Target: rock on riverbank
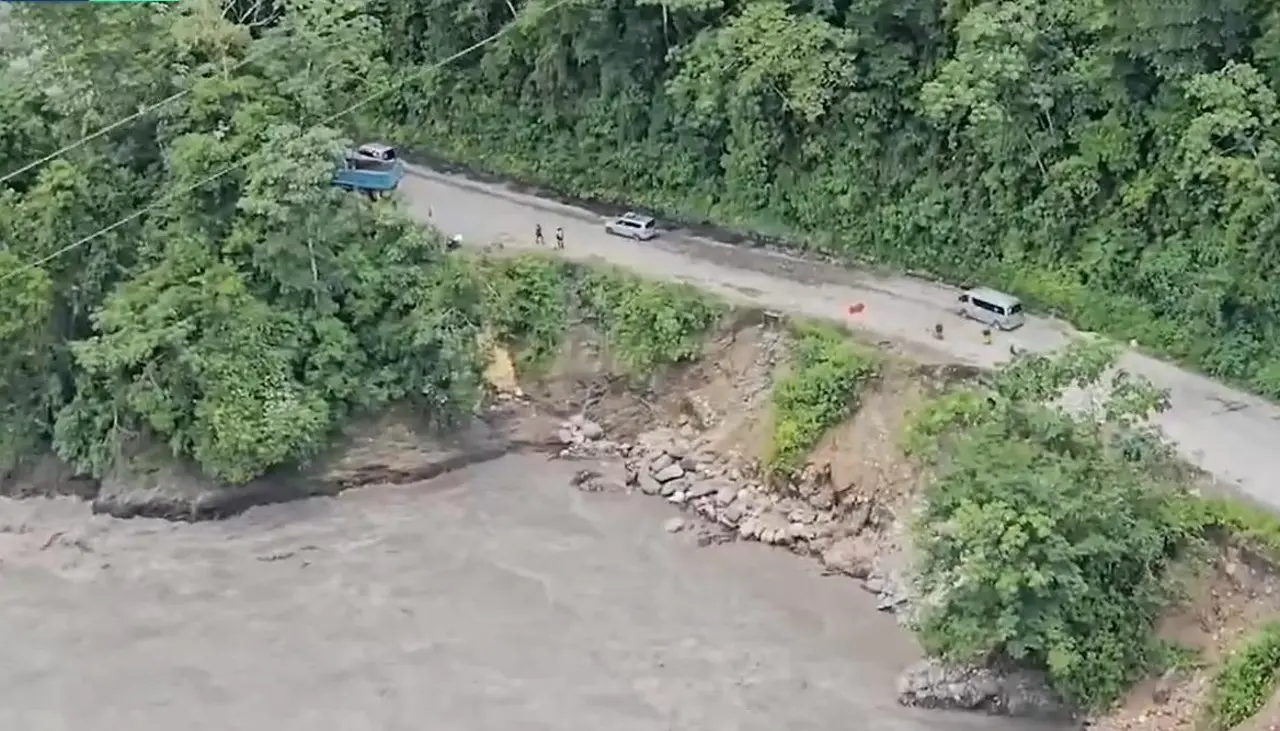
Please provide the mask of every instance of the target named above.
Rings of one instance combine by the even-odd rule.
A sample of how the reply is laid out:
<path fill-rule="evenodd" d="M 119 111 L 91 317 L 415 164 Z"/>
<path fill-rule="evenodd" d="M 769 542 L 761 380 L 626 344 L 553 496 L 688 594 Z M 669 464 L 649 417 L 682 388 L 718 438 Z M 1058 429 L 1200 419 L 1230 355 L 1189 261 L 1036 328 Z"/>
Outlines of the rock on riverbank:
<path fill-rule="evenodd" d="M 869 502 L 839 503 L 819 472 L 808 471 L 791 490 L 771 489 L 734 455 L 722 455 L 708 449 L 691 430 L 658 429 L 642 434 L 632 443 L 609 441 L 598 424 L 579 414 L 563 423 L 558 432 L 562 458 L 618 457 L 624 461 L 624 477 L 612 482 L 597 470 L 579 470 L 573 486 L 585 491 L 624 489 L 663 499 L 699 517 L 699 541 L 704 544 L 733 540 L 751 540 L 777 546 L 817 559 L 828 574 L 851 577 L 876 596 L 879 610 L 894 613 L 904 625 L 912 625 L 914 613 L 903 530 L 891 513 Z M 1025 671 L 949 665 L 928 658 L 906 669 L 899 677 L 897 699 L 902 705 L 936 709 L 976 711 L 999 715 L 1055 719 L 1070 717 L 1070 712 L 1048 691 L 1042 675 Z M 677 517 L 662 526 L 673 534 L 691 529 L 691 522 Z"/>

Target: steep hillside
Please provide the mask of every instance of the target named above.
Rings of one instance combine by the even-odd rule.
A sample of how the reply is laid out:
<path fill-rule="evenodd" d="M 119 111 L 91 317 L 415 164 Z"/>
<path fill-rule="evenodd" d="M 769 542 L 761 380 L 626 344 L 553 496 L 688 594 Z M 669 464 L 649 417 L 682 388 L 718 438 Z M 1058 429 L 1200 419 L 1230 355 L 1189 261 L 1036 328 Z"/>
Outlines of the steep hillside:
<path fill-rule="evenodd" d="M 1248 0 L 1135 13 L 1127 6 L 1020 3 L 786 6 L 773 2 L 634 5 L 482 3 L 458 6 L 300 0 L 280 18 L 229 15 L 225 4 L 195 1 L 161 8 L 13 8 L 10 28 L 21 40 L 0 51 L 0 488 L 20 494 L 56 489 L 94 498 L 98 511 L 191 520 L 223 516 L 254 503 L 418 479 L 517 447 L 592 459 L 573 482 L 587 490 L 618 486 L 676 501 L 717 525 L 707 540 L 758 539 L 820 556 L 830 571 L 856 576 L 912 627 L 935 659 L 904 675 L 901 701 L 1011 713 L 1060 711 L 1059 698 L 1120 726 L 1178 729 L 1202 719 L 1222 730 L 1255 716 L 1273 690 L 1280 636 L 1269 628 L 1271 560 L 1280 553 L 1277 521 L 1232 501 L 1203 498 L 1144 419 L 1167 404 L 1149 384 L 1113 372 L 1105 342 L 1084 343 L 1057 357 L 1023 357 L 994 375 L 920 369 L 830 329 L 735 312 L 699 291 L 539 257 L 480 259 L 458 253 L 396 208 L 333 188 L 333 168 L 350 142 L 335 125 L 362 122 L 451 155 L 588 194 L 774 228 L 831 251 L 994 282 L 1273 394 L 1280 379 L 1274 251 L 1255 245 L 1276 229 L 1274 45 L 1276 12 Z M 1095 413 L 1070 415 L 1052 407 L 1070 385 L 1106 385 Z M 505 26 L 512 31 L 454 67 L 412 74 Z M 1158 712 L 1132 685 L 1162 677 Z"/>
<path fill-rule="evenodd" d="M 499 30 L 518 13 L 516 30 L 450 67 L 406 78 L 406 89 L 365 121 L 406 145 L 411 142 L 456 162 L 500 172 L 573 195 L 649 207 L 672 216 L 716 221 L 845 257 L 936 273 L 955 282 L 988 281 L 1071 318 L 1084 330 L 1107 331 L 1273 396 L 1280 395 L 1280 300 L 1271 284 L 1280 262 L 1266 242 L 1280 227 L 1276 175 L 1280 165 L 1280 12 L 1261 0 L 1069 3 L 1055 0 L 975 2 L 856 0 L 839 3 L 738 0 L 727 2 L 472 2 L 463 17 L 447 2 L 377 2 L 385 33 L 383 49 L 396 68 L 425 68 Z"/>

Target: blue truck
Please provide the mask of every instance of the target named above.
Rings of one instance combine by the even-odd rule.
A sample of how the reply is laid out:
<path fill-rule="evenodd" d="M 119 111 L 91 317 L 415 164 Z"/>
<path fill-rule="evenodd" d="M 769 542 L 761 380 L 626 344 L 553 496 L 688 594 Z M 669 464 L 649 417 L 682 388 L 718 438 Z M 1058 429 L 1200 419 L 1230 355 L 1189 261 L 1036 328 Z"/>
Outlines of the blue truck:
<path fill-rule="evenodd" d="M 368 143 L 360 145 L 355 151 L 347 153 L 333 179 L 333 185 L 348 190 L 359 191 L 374 199 L 388 195 L 397 189 L 405 173 L 405 166 L 394 148 L 381 143 Z"/>

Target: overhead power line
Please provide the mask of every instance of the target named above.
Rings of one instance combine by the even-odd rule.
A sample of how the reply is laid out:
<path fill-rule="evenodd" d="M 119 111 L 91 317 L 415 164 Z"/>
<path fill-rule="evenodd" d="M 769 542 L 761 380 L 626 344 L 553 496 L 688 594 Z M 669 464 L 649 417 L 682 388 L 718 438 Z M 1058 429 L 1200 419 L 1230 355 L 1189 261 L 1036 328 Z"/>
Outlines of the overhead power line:
<path fill-rule="evenodd" d="M 51 253 L 0 275 L 1 283 L 25 271 L 38 267 L 88 243 L 157 209 L 171 201 L 194 191 L 245 165 L 263 151 L 259 150 L 199 181 L 161 196 L 150 204 Z M 493 34 L 425 68 L 418 69 L 403 76 L 399 81 L 384 89 L 368 96 L 358 102 L 315 123 L 313 127 L 324 126 L 373 102 L 399 89 L 424 72 L 437 70 L 486 46 L 512 31 L 518 21 L 512 21 Z M 534 16 L 545 16 L 571 0 L 558 0 L 549 6 L 532 12 Z"/>
<path fill-rule="evenodd" d="M 157 102 L 145 105 L 133 114 L 114 122 L 23 166 L 3 175 L 0 179 L 1 185 L 16 177 L 43 165 L 81 147 L 86 144 L 189 95 L 194 89 L 194 84 Z M 230 73 L 241 69 L 269 55 L 285 45 L 280 43 L 260 53 L 250 55 L 220 73 Z"/>

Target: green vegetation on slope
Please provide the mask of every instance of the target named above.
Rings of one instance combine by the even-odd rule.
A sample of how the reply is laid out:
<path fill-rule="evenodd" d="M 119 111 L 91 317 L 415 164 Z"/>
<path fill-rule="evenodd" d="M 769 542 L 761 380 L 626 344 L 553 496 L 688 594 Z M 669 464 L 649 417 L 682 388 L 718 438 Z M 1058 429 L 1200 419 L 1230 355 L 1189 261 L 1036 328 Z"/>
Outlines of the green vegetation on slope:
<path fill-rule="evenodd" d="M 526 258 L 495 265 L 446 252 L 437 235 L 413 223 L 388 202 L 375 203 L 330 187 L 331 170 L 350 142 L 333 128 L 314 125 L 392 80 L 376 23 L 359 0 L 302 0 L 277 21 L 249 25 L 227 21 L 224 3 L 195 0 L 175 8 L 19 8 L 8 15 L 6 29 L 16 38 L 0 61 L 0 175 L 16 171 L 0 188 L 0 470 L 8 470 L 27 455 L 51 449 L 81 472 L 102 477 L 130 456 L 159 445 L 225 483 L 242 483 L 277 465 L 304 461 L 318 452 L 351 414 L 407 401 L 429 420 L 444 426 L 469 415 L 481 397 L 485 359 L 480 336 L 487 330 L 518 342 L 533 361 L 552 353 L 571 317 L 590 319 L 601 327 L 624 362 L 638 374 L 698 355 L 701 336 L 722 310 L 693 289 Z M 76 145 L 84 134 L 171 95 L 174 99 L 145 116 Z M 46 164 L 19 171 L 22 165 L 66 146 L 67 150 Z"/>
<path fill-rule="evenodd" d="M 1146 419 L 1167 406 L 1166 395 L 1121 371 L 1105 379 L 1115 351 L 1104 343 L 1079 341 L 1057 356 L 1021 356 L 985 381 L 950 389 L 926 405 L 909 423 L 903 446 L 934 471 L 924 510 L 917 518 L 918 587 L 925 600 L 919 630 L 924 645 L 935 654 L 956 661 L 1008 659 L 1046 671 L 1052 686 L 1070 701 L 1088 708 L 1103 708 L 1143 675 L 1186 660 L 1154 634 L 1155 619 L 1180 595 L 1173 568 L 1180 559 L 1198 557 L 1208 541 L 1229 540 L 1273 561 L 1280 555 L 1280 522 L 1270 514 L 1227 498 L 1201 498 L 1191 488 L 1190 474 Z M 1263 629 L 1257 641 L 1222 668 L 1210 713 L 1223 730 L 1234 725 L 1257 709 L 1274 688 L 1274 629 Z M 1054 405 L 1069 387 L 1086 387 L 1110 394 L 1088 412 L 1070 415 Z"/>
<path fill-rule="evenodd" d="M 490 293 L 487 318 L 500 338 L 515 348 L 524 366 L 536 367 L 558 352 L 565 331 L 571 323 L 588 323 L 599 329 L 617 362 L 636 375 L 648 375 L 658 368 L 695 360 L 702 352 L 705 335 L 726 311 L 724 305 L 701 291 L 687 285 L 647 280 L 616 268 L 587 266 L 536 253 L 484 260 L 479 264 Z"/>
<path fill-rule="evenodd" d="M 1118 374 L 1107 381 L 1112 393 L 1094 413 L 1075 417 L 1049 405 L 1071 385 L 1099 384 L 1114 358 L 1099 344 L 1078 344 L 1059 357 L 1022 357 L 1007 366 L 986 385 L 965 387 L 942 395 L 919 414 L 906 436 L 909 449 L 932 466 L 937 473 L 916 526 L 920 592 L 926 600 L 920 626 L 921 639 L 930 651 L 959 662 L 1002 657 L 1045 670 L 1054 688 L 1073 703 L 1099 709 L 1120 695 L 1164 654 L 1153 636 L 1152 623 L 1174 594 L 1169 572 L 1175 559 L 1199 543 L 1200 527 L 1184 518 L 1182 482 L 1159 439 L 1139 426 L 1143 419 L 1165 405 L 1164 396 L 1145 383 Z"/>
<path fill-rule="evenodd" d="M 11 29 L 43 55 L 36 61 L 0 67 L 0 95 L 15 103 L 0 105 L 0 145 L 5 173 L 183 88 L 191 92 L 143 118 L 75 147 L 48 164 L 13 177 L 0 192 L 1 293 L 0 400 L 5 414 L 4 466 L 37 447 L 51 448 L 85 474 L 104 475 L 123 457 L 157 443 L 223 481 L 244 482 L 276 464 L 304 460 L 318 450 L 349 413 L 404 399 L 413 403 L 430 419 L 445 424 L 470 412 L 480 392 L 483 357 L 476 343 L 482 324 L 480 280 L 461 262 L 445 255 L 436 237 L 391 209 L 333 189 L 329 177 L 347 142 L 334 128 L 298 126 L 334 110 L 328 99 L 345 99 L 384 73 L 375 53 L 376 34 L 361 18 L 334 12 L 333 2 L 296 4 L 280 28 L 256 31 L 224 21 L 220 4 L 196 2 L 177 8 L 33 8 L 14 11 Z M 82 246 L 66 247 L 123 218 L 123 222 Z M 206 185 L 196 184 L 230 165 L 231 172 Z M 150 215 L 126 217 L 154 201 Z"/>
<path fill-rule="evenodd" d="M 705 334 L 724 312 L 724 306 L 692 286 L 648 281 L 613 269 L 580 269 L 576 293 L 581 306 L 603 331 L 615 357 L 634 374 L 646 375 L 658 367 L 692 361 L 702 354 Z"/>
<path fill-rule="evenodd" d="M 572 315 L 571 279 L 570 264 L 559 258 L 534 255 L 524 255 L 516 257 L 480 261 L 488 288 L 486 320 L 499 340 L 512 348 L 523 370 L 536 369 L 548 363 L 558 352 Z"/>
<path fill-rule="evenodd" d="M 873 357 L 853 344 L 846 334 L 832 328 L 813 325 L 798 327 L 791 370 L 774 385 L 771 397 L 772 433 L 765 462 L 769 471 L 776 475 L 789 475 L 799 469 L 808 453 L 830 428 L 840 423 L 856 411 L 859 394 L 864 383 L 877 372 L 877 364 Z"/>
<path fill-rule="evenodd" d="M 1187 519 L 1195 522 L 1206 530 L 1231 538 L 1257 554 L 1272 565 L 1280 569 L 1280 521 L 1271 512 L 1241 501 L 1217 496 L 1206 496 L 1188 504 Z"/>
<path fill-rule="evenodd" d="M 1209 709 L 1209 720 L 1213 731 L 1226 731 L 1244 722 L 1258 713 L 1275 693 L 1280 676 L 1280 622 L 1272 621 L 1259 628 L 1231 655 L 1215 677 Z"/>
<path fill-rule="evenodd" d="M 756 0 L 649 2 L 578 0 L 544 18 L 530 20 L 481 53 L 423 77 L 366 122 L 455 160 L 534 181 L 571 194 L 627 202 L 787 237 L 802 246 L 964 281 L 987 281 L 1068 316 L 1083 329 L 1110 332 L 1272 396 L 1280 396 L 1280 255 L 1266 244 L 1280 231 L 1280 9 L 1262 0 L 1179 0 L 1150 7 L 1134 2 L 861 0 L 838 3 Z M 384 57 L 400 68 L 428 65 L 496 31 L 520 6 L 500 0 L 474 0 L 463 15 L 442 0 L 380 0 Z"/>

